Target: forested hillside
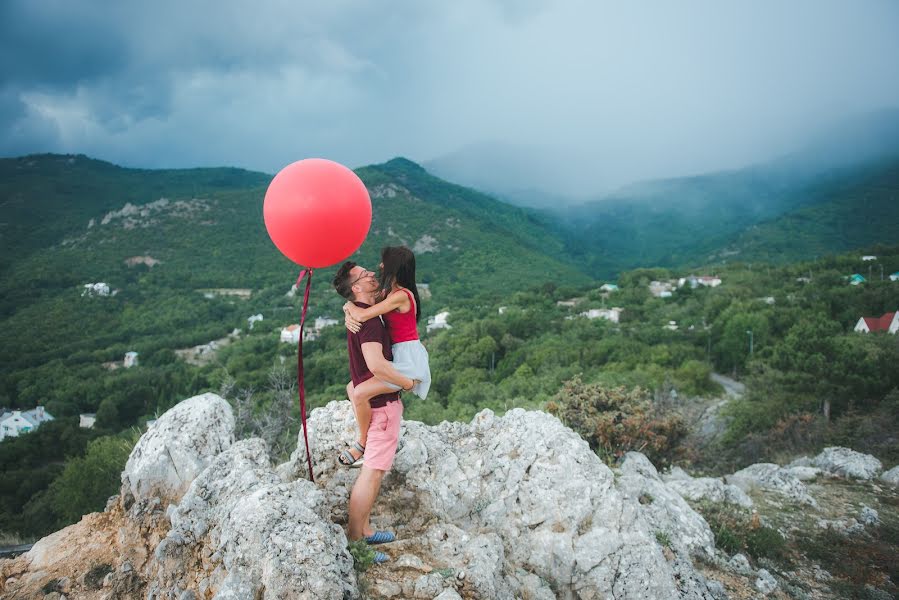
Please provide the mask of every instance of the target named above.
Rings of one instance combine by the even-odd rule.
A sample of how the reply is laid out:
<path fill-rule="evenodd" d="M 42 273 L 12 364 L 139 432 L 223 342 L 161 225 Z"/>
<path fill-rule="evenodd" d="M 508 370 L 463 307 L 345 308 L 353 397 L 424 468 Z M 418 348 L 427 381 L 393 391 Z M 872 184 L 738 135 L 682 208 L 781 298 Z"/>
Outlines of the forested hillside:
<path fill-rule="evenodd" d="M 560 223 L 433 177 L 408 160 L 400 159 L 357 170 L 372 195 L 374 218 L 369 238 L 353 259 L 374 268 L 381 245 L 406 243 L 417 252 L 420 282 L 428 284 L 424 317 L 448 309 L 451 328 L 422 334 L 432 358 L 434 385 L 427 401 L 409 399 L 407 417 L 433 423 L 445 419 L 468 419 L 485 406 L 501 412 L 517 406 L 571 414 L 568 408 L 603 398 L 596 422 L 574 424 L 609 461 L 626 448 L 641 446 L 661 462 L 688 461 L 709 471 L 836 440 L 892 460 L 895 446 L 897 336 L 852 334 L 857 319 L 899 309 L 899 284 L 887 277 L 899 269 L 899 247 L 870 245 L 847 254 L 777 266 L 729 260 L 666 268 L 639 268 L 606 280 L 594 266 L 604 259 L 568 255 L 572 242 Z M 296 433 L 296 346 L 278 341 L 280 328 L 298 321 L 300 297 L 287 294 L 300 268 L 281 257 L 267 237 L 262 220 L 262 201 L 268 176 L 233 170 L 200 170 L 196 188 L 189 174 L 166 171 L 161 179 L 80 157 L 41 156 L 0 162 L 16 181 L 4 180 L 4 202 L 0 207 L 3 249 L 16 257 L 2 266 L 0 407 L 28 409 L 41 404 L 57 419 L 33 433 L 0 442 L 0 533 L 27 538 L 42 535 L 102 506 L 134 441 L 134 429 L 180 400 L 203 391 L 223 391 L 239 409 L 241 431 L 265 436 L 277 453 L 289 451 Z M 308 399 L 312 408 L 343 397 L 348 374 L 344 330 L 332 325 L 304 345 Z M 716 370 L 748 383 L 747 397 L 728 406 L 729 429 L 714 452 L 701 452 L 687 444 L 690 411 L 722 392 L 709 376 Z M 315 272 L 309 317 L 338 316 L 343 302 L 329 287 L 334 268 Z M 692 275 L 717 275 L 723 282 L 716 288 L 676 286 L 670 299 L 652 296 L 649 283 Z M 581 315 L 602 308 L 621 308 L 619 322 Z M 85 293 L 84 283 L 107 282 L 109 296 Z M 78 413 L 97 413 L 95 429 L 78 428 Z M 126 351 L 139 352 L 139 366 L 126 369 L 121 363 Z M 867 283 L 850 287 L 845 276 L 864 273 Z M 201 358 L 191 347 L 217 341 Z M 606 281 L 618 282 L 619 292 L 600 291 Z M 894 183 L 887 179 L 870 190 L 890 190 Z M 889 228 L 880 222 L 877 235 L 891 236 Z M 861 261 L 861 254 L 876 254 L 877 261 Z M 250 330 L 248 316 L 263 314 Z M 853 202 L 835 193 L 832 202 Z"/>

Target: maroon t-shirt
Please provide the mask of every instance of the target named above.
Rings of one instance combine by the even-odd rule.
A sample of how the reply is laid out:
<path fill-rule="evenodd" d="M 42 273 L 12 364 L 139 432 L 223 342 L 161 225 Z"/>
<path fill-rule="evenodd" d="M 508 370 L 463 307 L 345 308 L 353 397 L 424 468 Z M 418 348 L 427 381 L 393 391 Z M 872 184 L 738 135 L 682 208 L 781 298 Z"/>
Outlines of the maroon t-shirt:
<path fill-rule="evenodd" d="M 389 335 L 380 318 L 372 318 L 362 324 L 359 332 L 354 334 L 347 329 L 347 341 L 351 378 L 354 386 L 374 377 L 366 364 L 362 350 L 362 343 L 376 342 L 381 344 L 384 358 L 389 361 L 393 359 Z M 399 400 L 399 392 L 377 395 L 369 401 L 372 408 L 384 407 L 388 402 Z M 368 304 L 355 301 L 356 305 L 362 308 L 369 308 Z"/>

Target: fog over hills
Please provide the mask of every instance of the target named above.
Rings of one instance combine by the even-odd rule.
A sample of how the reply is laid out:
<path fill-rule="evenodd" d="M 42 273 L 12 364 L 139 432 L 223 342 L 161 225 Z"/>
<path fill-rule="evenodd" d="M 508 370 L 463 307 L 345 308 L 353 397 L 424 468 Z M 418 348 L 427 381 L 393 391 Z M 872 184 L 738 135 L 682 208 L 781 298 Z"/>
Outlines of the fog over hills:
<path fill-rule="evenodd" d="M 588 163 L 565 148 L 558 148 L 551 159 L 546 159 L 546 149 L 535 146 L 497 142 L 485 142 L 467 146 L 455 152 L 424 162 L 423 166 L 440 177 L 493 194 L 511 203 L 526 206 L 551 209 L 603 200 L 633 199 L 645 196 L 648 190 L 658 190 L 673 185 L 680 189 L 689 188 L 692 182 L 706 181 L 702 177 L 730 173 L 751 173 L 753 177 L 774 182 L 779 185 L 804 181 L 835 169 L 849 168 L 899 157 L 899 108 L 890 108 L 854 115 L 805 136 L 795 138 L 792 150 L 758 162 L 696 173 L 671 173 L 661 177 L 633 178 L 622 172 L 605 172 L 610 166 L 599 162 Z M 606 184 L 587 189 L 575 194 L 566 180 L 588 176 L 575 171 L 589 172 L 591 178 L 597 173 L 605 173 Z M 674 200 L 679 200 L 676 194 L 668 194 Z"/>

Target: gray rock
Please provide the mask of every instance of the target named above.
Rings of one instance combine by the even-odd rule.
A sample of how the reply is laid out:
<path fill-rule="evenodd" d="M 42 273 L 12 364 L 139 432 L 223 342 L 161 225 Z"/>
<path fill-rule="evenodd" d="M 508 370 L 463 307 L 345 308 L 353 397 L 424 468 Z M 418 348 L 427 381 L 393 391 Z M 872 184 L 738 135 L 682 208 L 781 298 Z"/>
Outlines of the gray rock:
<path fill-rule="evenodd" d="M 461 596 L 452 588 L 447 588 L 437 596 L 433 600 L 462 600 Z"/>
<path fill-rule="evenodd" d="M 775 578 L 765 569 L 760 569 L 757 574 L 758 576 L 755 582 L 755 588 L 766 597 L 778 589 L 778 584 Z"/>
<path fill-rule="evenodd" d="M 707 500 L 713 502 L 726 502 L 738 505 L 745 508 L 753 507 L 753 501 L 746 493 L 737 486 L 728 484 L 719 478 L 703 477 L 694 478 L 678 467 L 673 467 L 671 471 L 662 477 L 668 486 L 673 489 L 686 499 L 694 501 Z"/>
<path fill-rule="evenodd" d="M 728 562 L 728 568 L 732 571 L 740 575 L 747 576 L 747 577 L 753 574 L 753 570 L 746 556 L 741 553 L 736 553 Z"/>
<path fill-rule="evenodd" d="M 877 458 L 842 447 L 828 447 L 814 458 L 813 462 L 815 466 L 830 474 L 841 477 L 869 480 L 877 476 L 882 470 L 882 464 Z"/>
<path fill-rule="evenodd" d="M 429 572 L 433 569 L 425 564 L 420 557 L 410 554 L 404 554 L 398 557 L 394 563 L 394 568 L 407 568 L 424 572 Z"/>
<path fill-rule="evenodd" d="M 729 600 L 729 596 L 724 585 L 720 582 L 712 580 L 709 580 L 707 584 L 710 593 L 715 600 Z"/>
<path fill-rule="evenodd" d="M 195 477 L 207 466 L 214 457 L 229 447 L 234 439 L 234 417 L 229 404 L 216 394 L 206 393 L 183 401 L 162 415 L 153 427 L 141 436 L 131 453 L 122 476 L 123 496 L 126 492 L 137 501 L 157 496 L 165 503 L 179 500 Z"/>
<path fill-rule="evenodd" d="M 802 456 L 795 459 L 788 464 L 785 468 L 802 467 L 814 467 L 814 460 L 807 456 Z"/>
<path fill-rule="evenodd" d="M 391 598 L 402 594 L 402 589 L 400 585 L 391 581 L 381 581 L 376 583 L 374 587 L 376 592 L 381 596 Z"/>
<path fill-rule="evenodd" d="M 815 467 L 805 466 L 794 466 L 790 467 L 785 467 L 784 470 L 791 475 L 800 481 L 804 482 L 813 481 L 823 472 L 821 470 Z"/>
<path fill-rule="evenodd" d="M 414 598 L 425 598 L 430 600 L 441 593 L 443 589 L 443 578 L 438 574 L 430 574 L 428 575 L 423 575 L 415 579 L 413 595 Z"/>
<path fill-rule="evenodd" d="M 196 572 L 185 572 L 183 564 L 198 553 L 208 556 L 219 555 L 221 564 L 210 564 L 205 575 L 207 589 L 218 589 L 217 598 L 252 598 L 262 589 L 276 597 L 340 598 L 354 595 L 356 586 L 352 558 L 346 549 L 347 543 L 343 530 L 328 519 L 329 511 L 323 504 L 323 496 L 312 482 L 301 480 L 284 484 L 270 467 L 265 443 L 258 438 L 238 442 L 215 458 L 209 466 L 192 484 L 170 516 L 171 529 L 155 551 L 157 570 L 149 591 L 163 597 L 166 589 L 191 589 L 198 577 Z"/>
<path fill-rule="evenodd" d="M 899 465 L 898 465 L 882 473 L 880 479 L 884 482 L 890 485 L 895 487 L 899 487 Z"/>
<path fill-rule="evenodd" d="M 865 526 L 876 526 L 880 524 L 878 512 L 874 509 L 867 506 L 863 506 L 860 512 L 859 521 Z"/>
<path fill-rule="evenodd" d="M 648 461 L 616 480 L 611 470 L 592 452 L 585 441 L 549 414 L 513 409 L 500 419 L 487 409 L 478 414 L 470 424 L 445 422 L 433 427 L 412 421 L 404 422 L 393 472 L 386 477 L 382 488 L 383 501 L 391 497 L 409 510 L 395 514 L 396 523 L 419 523 L 424 532 L 407 542 L 416 546 L 416 553 L 438 568 L 445 564 L 466 572 L 465 589 L 481 597 L 508 598 L 533 594 L 518 571 L 530 572 L 549 589 L 570 589 L 585 597 L 648 598 L 713 598 L 701 575 L 693 569 L 689 554 L 714 547 L 708 526 L 675 491 L 668 489 Z M 331 507 L 344 506 L 353 475 L 336 464 L 337 451 L 352 437 L 355 425 L 349 403 L 344 400 L 313 410 L 309 420 L 310 442 L 317 482 Z M 306 469 L 302 440 L 296 453 L 277 472 L 290 478 L 304 476 Z M 669 563 L 665 550 L 655 539 L 661 523 L 666 523 L 676 558 Z M 658 500 L 651 505 L 640 505 L 638 488 L 658 486 Z M 402 585 L 405 597 L 415 593 L 414 586 Z"/>
<path fill-rule="evenodd" d="M 680 494 L 662 481 L 654 466 L 643 454 L 635 452 L 627 452 L 620 466 L 620 476 L 617 481 L 619 489 L 627 494 L 628 499 L 632 501 L 636 498 L 638 510 L 648 522 L 653 532 L 665 532 L 674 547 L 689 554 L 700 553 L 707 556 L 714 552 L 714 536 L 706 521 L 688 505 Z M 681 483 L 685 480 L 678 480 L 674 483 Z"/>
<path fill-rule="evenodd" d="M 746 491 L 757 487 L 777 492 L 792 501 L 817 507 L 817 502 L 809 494 L 804 484 L 786 470 L 773 463 L 759 463 L 746 468 L 726 477 L 727 483 L 735 485 Z"/>

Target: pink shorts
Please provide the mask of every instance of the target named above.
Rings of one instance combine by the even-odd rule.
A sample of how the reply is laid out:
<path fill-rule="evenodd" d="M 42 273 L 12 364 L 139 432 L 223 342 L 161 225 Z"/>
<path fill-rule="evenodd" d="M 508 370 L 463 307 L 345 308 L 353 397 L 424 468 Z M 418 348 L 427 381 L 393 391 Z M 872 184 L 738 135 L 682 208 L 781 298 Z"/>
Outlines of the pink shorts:
<path fill-rule="evenodd" d="M 398 400 L 387 403 L 384 407 L 372 408 L 371 419 L 364 457 L 364 467 L 377 470 L 390 471 L 397 449 L 403 406 L 402 401 Z"/>

